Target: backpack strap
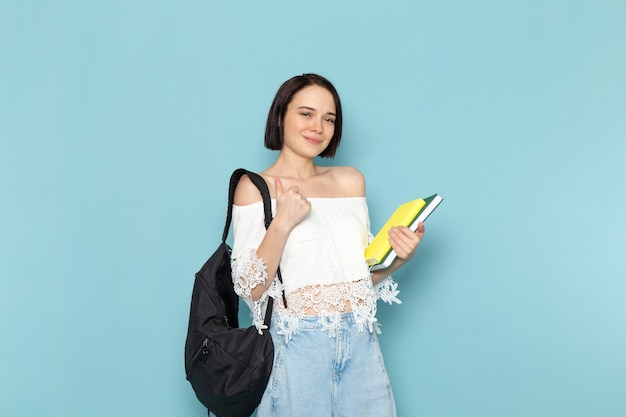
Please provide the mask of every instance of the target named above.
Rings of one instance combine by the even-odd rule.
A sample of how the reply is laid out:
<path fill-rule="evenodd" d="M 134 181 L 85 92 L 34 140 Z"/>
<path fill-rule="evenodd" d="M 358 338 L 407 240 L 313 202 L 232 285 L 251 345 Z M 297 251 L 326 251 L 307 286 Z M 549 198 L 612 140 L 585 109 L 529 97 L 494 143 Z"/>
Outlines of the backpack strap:
<path fill-rule="evenodd" d="M 271 205 L 271 201 L 267 185 L 264 179 L 259 175 L 242 168 L 239 168 L 234 171 L 230 179 L 227 216 L 222 238 L 223 244 L 226 241 L 232 220 L 232 209 L 234 201 L 234 195 L 237 184 L 243 175 L 248 175 L 254 184 L 259 190 L 263 199 L 264 207 L 265 227 L 268 228 L 272 220 Z"/>
<path fill-rule="evenodd" d="M 272 221 L 271 200 L 266 181 L 260 175 L 242 168 L 238 168 L 233 172 L 230 179 L 227 216 L 222 238 L 222 243 L 225 243 L 230 227 L 232 219 L 232 213 L 234 201 L 234 195 L 237 184 L 243 175 L 248 175 L 248 176 L 260 192 L 263 200 L 264 210 L 264 216 L 265 228 L 268 228 Z M 273 306 L 273 302 L 269 302 L 265 317 L 264 324 L 269 327 Z M 277 276 L 282 286 L 283 282 L 280 267 L 277 270 Z M 287 303 L 285 293 L 283 288 L 282 295 L 283 304 L 286 309 Z"/>

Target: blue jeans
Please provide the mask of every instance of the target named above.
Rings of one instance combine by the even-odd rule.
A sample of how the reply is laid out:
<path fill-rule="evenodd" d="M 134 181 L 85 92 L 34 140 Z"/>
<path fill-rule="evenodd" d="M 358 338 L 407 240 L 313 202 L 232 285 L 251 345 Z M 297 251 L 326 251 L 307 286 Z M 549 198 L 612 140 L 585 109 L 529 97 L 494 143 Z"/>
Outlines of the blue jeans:
<path fill-rule="evenodd" d="M 257 413 L 257 417 L 362 417 L 366 416 L 387 417 L 396 417 L 395 404 L 388 376 L 386 372 L 376 334 L 359 330 L 352 313 L 344 313 L 336 333 L 327 331 L 317 317 L 306 317 L 301 319 L 297 330 L 287 342 L 283 336 L 278 334 L 275 325 L 270 328 L 275 347 L 274 365 L 270 379 Z"/>

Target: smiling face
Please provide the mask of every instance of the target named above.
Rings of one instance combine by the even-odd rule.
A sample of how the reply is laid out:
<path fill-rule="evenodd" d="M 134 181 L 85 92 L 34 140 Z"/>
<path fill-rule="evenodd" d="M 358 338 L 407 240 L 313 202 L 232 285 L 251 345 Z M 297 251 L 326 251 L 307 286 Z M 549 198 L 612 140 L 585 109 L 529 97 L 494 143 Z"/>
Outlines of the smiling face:
<path fill-rule="evenodd" d="M 292 77 L 283 83 L 278 90 L 275 96 L 269 111 L 265 128 L 264 143 L 266 148 L 273 150 L 284 150 L 284 139 L 286 114 L 289 106 L 292 105 L 292 109 L 297 107 L 293 107 L 293 103 L 294 97 L 310 87 L 320 87 L 330 93 L 334 100 L 335 112 L 334 123 L 334 132 L 329 143 L 319 156 L 321 157 L 330 158 L 334 157 L 342 138 L 342 108 L 340 98 L 333 84 L 327 79 L 317 74 L 309 73 Z M 316 106 L 313 110 L 320 111 Z"/>
<path fill-rule="evenodd" d="M 336 108 L 333 96 L 326 88 L 316 85 L 312 85 L 302 89 L 295 94 L 287 107 L 283 123 L 283 144 L 282 151 L 287 150 L 308 158 L 313 158 L 323 152 L 329 145 L 335 131 Z"/>

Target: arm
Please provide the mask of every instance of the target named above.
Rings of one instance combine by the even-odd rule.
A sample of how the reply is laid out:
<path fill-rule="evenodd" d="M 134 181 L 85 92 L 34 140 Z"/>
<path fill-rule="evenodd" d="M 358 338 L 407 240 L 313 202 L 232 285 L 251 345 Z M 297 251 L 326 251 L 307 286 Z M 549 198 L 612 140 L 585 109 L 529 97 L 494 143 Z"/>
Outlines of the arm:
<path fill-rule="evenodd" d="M 276 213 L 260 244 L 256 250 L 256 257 L 263 262 L 265 274 L 261 274 L 265 277 L 263 282 L 256 283 L 251 287 L 250 296 L 253 301 L 259 300 L 272 283 L 277 271 L 287 239 L 292 229 L 306 217 L 310 210 L 310 203 L 299 192 L 298 187 L 291 187 L 287 190 L 283 190 L 282 182 L 278 178 L 274 178 L 276 201 Z M 236 205 L 245 205 L 259 200 L 259 192 L 247 176 L 242 178 L 236 189 L 234 201 Z M 242 277 L 235 277 L 235 279 L 242 279 Z"/>
<path fill-rule="evenodd" d="M 425 228 L 423 223 L 420 223 L 415 233 L 408 228 L 403 226 L 392 227 L 389 232 L 389 241 L 397 256 L 388 268 L 375 271 L 372 274 L 372 280 L 374 285 L 378 284 L 385 278 L 392 274 L 413 257 L 421 241 L 425 234 Z"/>

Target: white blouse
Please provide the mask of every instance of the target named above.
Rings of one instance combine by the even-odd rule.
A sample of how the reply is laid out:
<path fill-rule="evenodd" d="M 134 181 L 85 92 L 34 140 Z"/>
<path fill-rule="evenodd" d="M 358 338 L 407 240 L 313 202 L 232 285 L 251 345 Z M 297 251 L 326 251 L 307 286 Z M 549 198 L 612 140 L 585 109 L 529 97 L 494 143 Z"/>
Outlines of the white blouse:
<path fill-rule="evenodd" d="M 263 201 L 244 206 L 233 206 L 233 234 L 232 267 L 235 290 L 244 299 L 251 309 L 254 324 L 261 332 L 268 295 L 276 300 L 275 306 L 283 332 L 288 340 L 295 330 L 294 326 L 299 316 L 318 315 L 333 330 L 332 322 L 338 323 L 340 314 L 349 306 L 361 327 L 376 330 L 376 300 L 380 298 L 389 303 L 400 302 L 397 298 L 397 285 L 390 276 L 373 288 L 369 270 L 364 255 L 365 248 L 372 237 L 367 206 L 365 197 L 347 197 L 343 198 L 309 198 L 311 210 L 307 217 L 292 230 L 287 240 L 280 262 L 283 287 L 275 276 L 269 290 L 256 302 L 251 301 L 251 290 L 260 283 L 265 282 L 267 275 L 262 259 L 257 258 L 256 251 L 265 236 Z M 281 300 L 283 288 L 287 297 L 287 310 L 282 304 Z M 272 212 L 276 211 L 276 202 L 272 199 Z"/>

